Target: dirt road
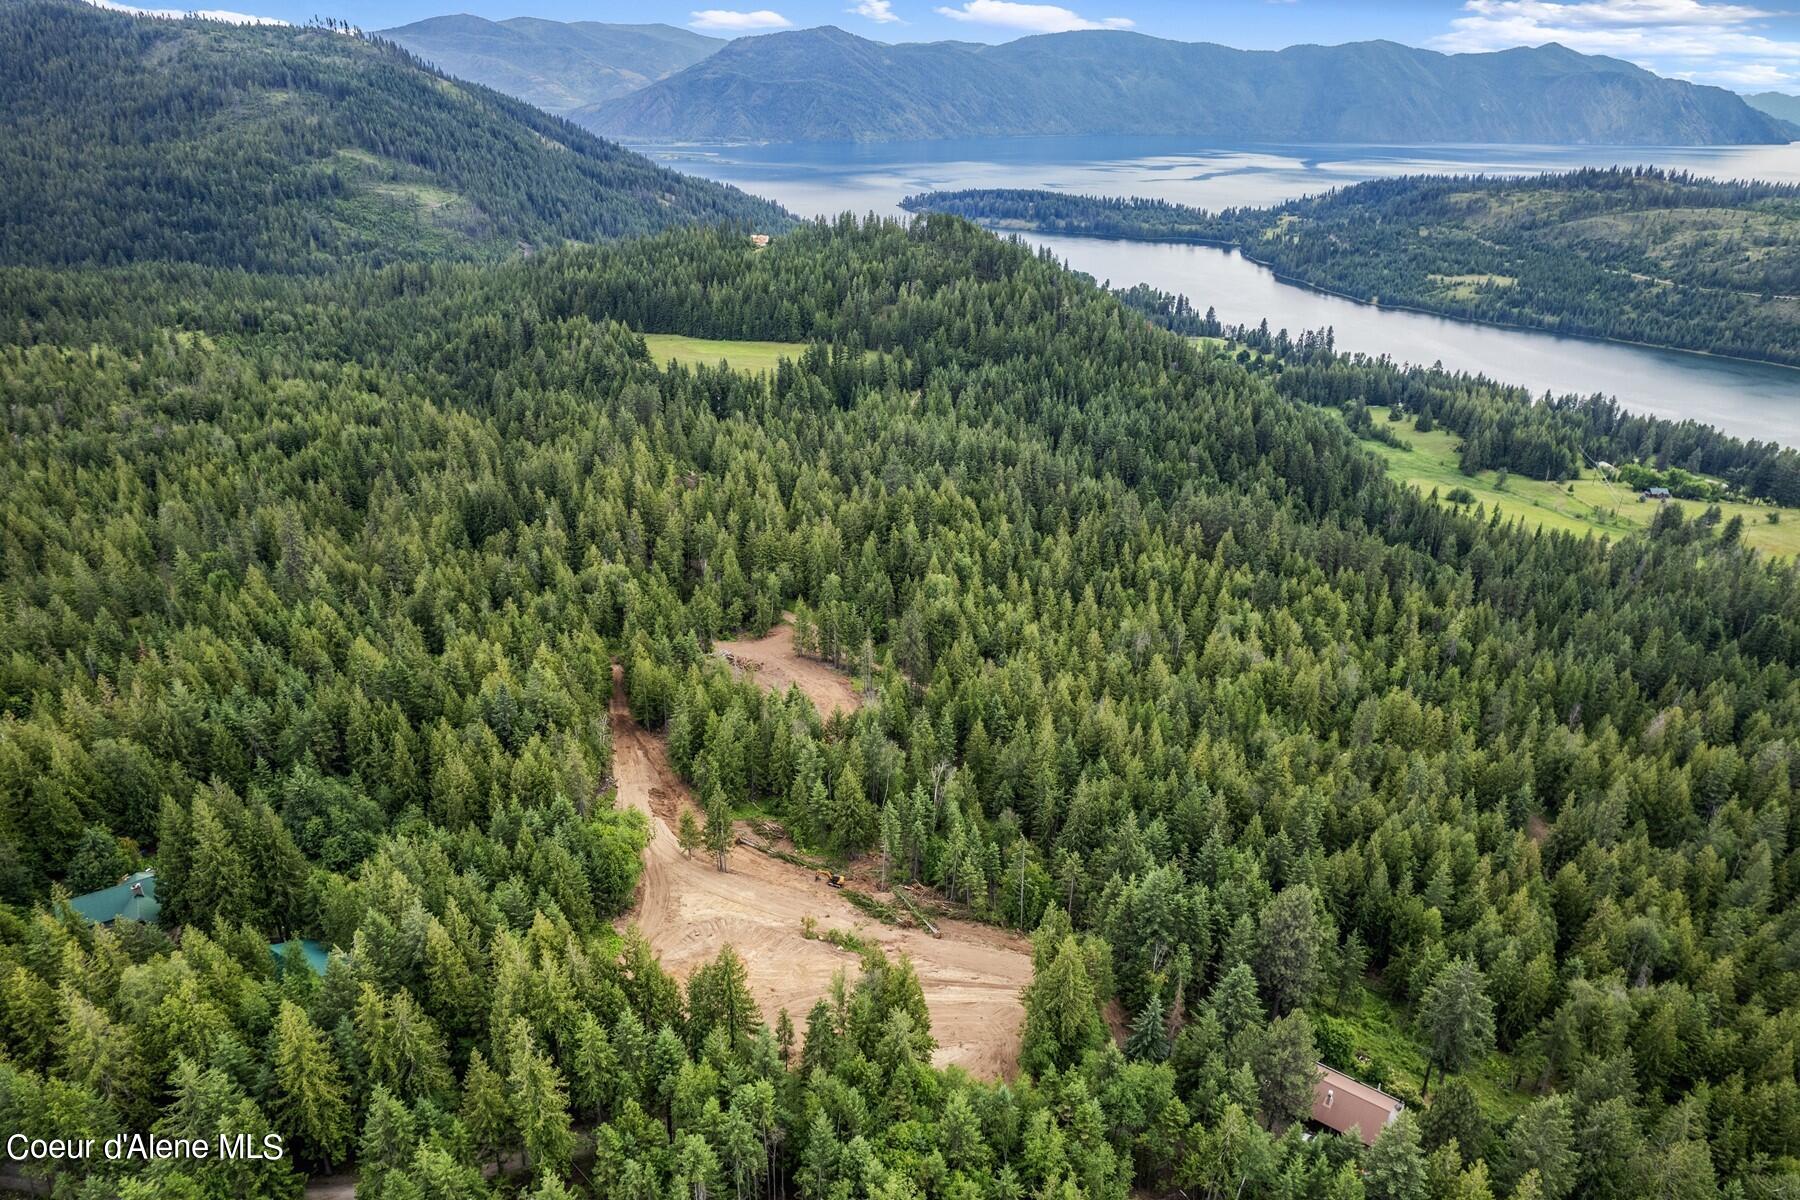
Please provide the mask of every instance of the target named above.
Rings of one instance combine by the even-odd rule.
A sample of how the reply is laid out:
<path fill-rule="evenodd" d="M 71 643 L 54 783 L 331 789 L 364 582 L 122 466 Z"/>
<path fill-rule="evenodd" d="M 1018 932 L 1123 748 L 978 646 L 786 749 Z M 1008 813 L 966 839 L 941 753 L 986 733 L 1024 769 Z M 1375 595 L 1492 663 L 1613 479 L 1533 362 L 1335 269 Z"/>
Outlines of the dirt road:
<path fill-rule="evenodd" d="M 993 927 L 956 921 L 943 922 L 943 938 L 873 922 L 806 870 L 741 847 L 731 855 L 729 873 L 719 873 L 704 853 L 684 859 L 672 831 L 682 807 L 693 807 L 692 798 L 667 761 L 662 741 L 630 718 L 616 670 L 612 716 L 616 779 L 621 802 L 649 815 L 653 832 L 636 906 L 620 923 L 636 922 L 657 952 L 665 968 L 683 980 L 729 942 L 746 962 L 750 985 L 767 1022 L 784 1006 L 801 1031 L 812 1004 L 827 993 L 833 973 L 842 968 L 855 977 L 857 957 L 826 942 L 802 937 L 802 920 L 812 916 L 820 929 L 850 928 L 894 957 L 904 952 L 913 960 L 931 1016 L 938 1065 L 957 1064 L 977 1076 L 989 1079 L 1015 1075 L 1023 1018 L 1020 994 L 1032 976 L 1028 944 Z"/>
<path fill-rule="evenodd" d="M 737 665 L 754 669 L 758 682 L 765 688 L 781 690 L 797 684 L 814 704 L 822 717 L 829 718 L 836 708 L 850 714 L 857 711 L 861 703 L 849 677 L 824 662 L 801 655 L 794 649 L 792 625 L 784 623 L 776 626 L 759 639 L 714 642 L 715 649 L 727 655 Z"/>

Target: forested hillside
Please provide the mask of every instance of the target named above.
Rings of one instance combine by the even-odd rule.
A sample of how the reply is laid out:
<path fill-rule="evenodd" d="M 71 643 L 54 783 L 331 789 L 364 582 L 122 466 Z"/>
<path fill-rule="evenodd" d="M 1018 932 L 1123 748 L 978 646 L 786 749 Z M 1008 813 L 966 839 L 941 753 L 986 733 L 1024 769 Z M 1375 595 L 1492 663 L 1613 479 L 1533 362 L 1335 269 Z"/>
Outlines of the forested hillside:
<path fill-rule="evenodd" d="M 445 255 L 489 257 L 651 231 L 682 223 L 728 221 L 774 230 L 788 221 L 779 208 L 725 186 L 678 175 L 529 106 L 475 85 L 447 80 L 394 47 L 327 28 L 250 27 L 131 18 L 72 0 L 0 0 L 0 263 L 115 263 L 151 259 L 282 270 L 322 270 L 350 263 Z"/>
<path fill-rule="evenodd" d="M 1357 440 L 1377 399 L 1463 429 L 1468 456 L 1551 471 L 1600 445 L 1713 470 L 1774 496 L 1796 485 L 1793 454 L 1585 405 L 1535 405 L 1495 384 L 1335 356 L 1326 336 L 1239 331 L 1242 362 L 1179 336 L 1208 319 L 1143 289 L 1124 297 L 953 216 L 801 225 L 739 193 L 675 176 L 521 105 L 347 33 L 137 20 L 50 0 L 1 6 L 0 437 L 0 1127 L 11 1137 L 283 1138 L 284 1158 L 14 1159 L 0 1175 L 68 1200 L 294 1199 L 314 1175 L 365 1200 L 1083 1200 L 1166 1194 L 1221 1200 L 1762 1200 L 1800 1191 L 1800 879 L 1792 795 L 1800 730 L 1800 575 L 1744 546 L 1743 526 L 1662 509 L 1647 533 L 1618 541 L 1544 534 L 1417 496 Z M 801 1011 L 759 1011 L 748 964 L 701 919 L 678 979 L 631 923 L 656 892 L 733 865 L 735 814 L 785 836 L 790 861 L 840 867 L 982 928 L 1027 979 L 998 1079 L 935 1066 L 931 962 L 886 957 L 870 930 L 794 921 L 826 966 Z M 1391 1090 L 1407 1111 L 1376 1136 L 1311 1136 L 1318 1062 Z M 791 612 L 793 643 L 850 703 L 831 716 L 726 658 Z M 149 868 L 160 918 L 95 925 L 67 901 Z M 793 906 L 898 919 L 872 889 L 833 891 L 805 871 Z M 695 805 L 643 785 L 646 744 Z M 1793 198 L 1740 195 L 1752 237 Z M 1778 278 L 1780 240 L 1728 270 Z"/>
<path fill-rule="evenodd" d="M 1787 143 L 1794 131 L 1726 90 L 1662 78 L 1619 59 L 1579 54 L 1557 44 L 1454 56 L 1380 40 L 1257 52 L 1098 28 L 1028 37 L 998 45 L 954 41 L 888 44 L 827 27 L 736 39 L 717 53 L 652 85 L 574 114 L 587 126 L 605 134 L 647 140 L 869 141 L 1000 136 L 1170 134 L 1244 141 L 1407 144 L 1433 142 L 1647 145 Z"/>
<path fill-rule="evenodd" d="M 58 1182 L 79 1197 L 292 1196 L 298 1171 L 355 1165 L 361 1197 L 531 1196 L 1111 1197 L 1181 1188 L 1187 1195 L 1423 1199 L 1778 1195 L 1800 1183 L 1795 815 L 1800 595 L 1794 574 L 1677 515 L 1620 545 L 1536 535 L 1446 512 L 1391 484 L 1338 420 L 1160 329 L 1054 263 L 946 216 L 912 224 L 809 226 L 756 253 L 737 234 L 696 231 L 484 267 L 398 266 L 316 280 L 181 268 L 0 271 L 0 603 L 0 890 L 0 1125 L 37 1134 L 283 1132 L 292 1160 L 70 1166 Z M 633 714 L 660 728 L 703 793 L 776 815 L 811 850 L 885 860 L 992 919 L 1038 930 L 1019 1078 L 985 1083 L 927 1066 L 932 1034 L 909 966 L 870 961 L 809 1013 L 755 1012 L 730 952 L 680 987 L 608 920 L 630 904 L 643 825 L 610 805 L 609 662 L 618 659 Z M 875 702 L 825 725 L 795 698 L 762 693 L 705 653 L 711 638 L 763 626 L 793 607 L 819 655 L 874 661 Z M 1375 1142 L 1303 1136 L 1316 1056 L 1397 1090 L 1411 1109 Z M 658 368 L 634 330 L 818 344 L 771 374 Z M 166 918 L 182 930 L 89 927 L 47 895 L 112 879 L 153 854 Z M 277 967 L 267 943 L 297 936 L 337 947 L 323 976 Z M 1400 1075 L 1370 1007 L 1386 1006 L 1431 1079 Z M 1115 1046 L 1101 1015 L 1111 1000 L 1132 1032 Z"/>
<path fill-rule="evenodd" d="M 1372 181 L 1267 209 L 1230 209 L 1215 213 L 1160 201 L 997 189 L 923 194 L 903 202 L 912 211 L 952 212 L 1007 228 L 1151 240 L 1187 240 L 1232 245 L 1285 277 L 1370 302 L 1413 307 L 1453 316 L 1800 365 L 1800 186 L 1714 181 L 1645 168 L 1582 171 L 1525 178 L 1411 177 Z"/>

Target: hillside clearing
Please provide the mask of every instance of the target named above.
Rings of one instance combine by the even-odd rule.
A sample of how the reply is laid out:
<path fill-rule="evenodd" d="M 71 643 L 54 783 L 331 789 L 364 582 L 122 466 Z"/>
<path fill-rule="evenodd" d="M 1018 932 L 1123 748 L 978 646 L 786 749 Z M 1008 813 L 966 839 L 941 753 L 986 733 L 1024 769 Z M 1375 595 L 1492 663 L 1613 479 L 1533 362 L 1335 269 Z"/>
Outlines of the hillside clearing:
<path fill-rule="evenodd" d="M 785 623 L 776 626 L 761 638 L 714 642 L 715 648 L 739 669 L 752 673 L 759 684 L 768 690 L 783 690 L 796 685 L 813 703 L 822 717 L 829 718 L 835 710 L 853 715 L 862 705 L 851 678 L 822 661 L 802 655 L 794 647 L 792 626 Z"/>
<path fill-rule="evenodd" d="M 722 361 L 735 370 L 753 373 L 775 370 L 783 358 L 797 359 L 808 349 L 805 343 L 762 341 L 705 339 L 676 334 L 647 334 L 643 336 L 652 359 L 659 365 L 673 361 L 683 365 L 717 367 Z"/>
<path fill-rule="evenodd" d="M 976 1076 L 989 1079 L 1015 1076 L 1023 1024 L 1022 991 L 1032 978 L 1029 944 L 1017 936 L 989 926 L 954 920 L 940 920 L 943 938 L 874 922 L 807 870 L 741 847 L 730 858 L 730 872 L 718 872 L 707 857 L 684 858 L 671 827 L 682 808 L 693 808 L 692 797 L 667 760 L 663 742 L 630 717 L 616 670 L 611 713 L 618 803 L 646 813 L 652 831 L 636 903 L 618 924 L 636 923 L 668 971 L 683 980 L 729 943 L 744 959 L 751 988 L 765 1020 L 772 1022 L 783 1007 L 801 1029 L 812 1004 L 827 995 L 836 971 L 857 975 L 858 956 L 823 939 L 803 936 L 809 917 L 821 933 L 841 929 L 895 957 L 908 955 L 917 971 L 937 1042 L 934 1064 L 959 1066 Z"/>

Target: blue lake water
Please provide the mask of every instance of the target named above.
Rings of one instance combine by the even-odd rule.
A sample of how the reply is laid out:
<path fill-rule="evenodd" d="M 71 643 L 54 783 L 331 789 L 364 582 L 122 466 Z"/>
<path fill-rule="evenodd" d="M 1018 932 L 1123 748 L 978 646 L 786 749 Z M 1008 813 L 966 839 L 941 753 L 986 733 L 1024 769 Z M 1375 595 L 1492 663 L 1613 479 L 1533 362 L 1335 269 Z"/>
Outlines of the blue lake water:
<path fill-rule="evenodd" d="M 899 214 L 898 200 L 918 191 L 972 187 L 1044 188 L 1089 194 L 1149 196 L 1205 208 L 1269 204 L 1374 178 L 1416 173 L 1525 174 L 1587 166 L 1654 165 L 1715 177 L 1800 182 L 1800 144 L 1775 147 L 1233 146 L 1200 144 L 1184 138 L 996 138 L 912 143 L 637 147 L 675 169 L 731 183 L 777 201 L 800 215 Z M 1368 306 L 1287 284 L 1232 251 L 1205 247 L 1034 235 L 1077 269 L 1120 285 L 1142 282 L 1187 295 L 1202 309 L 1211 304 L 1228 323 L 1268 320 L 1277 328 L 1335 328 L 1339 348 L 1476 372 L 1542 392 L 1607 393 L 1634 410 L 1672 418 L 1691 417 L 1743 436 L 1800 445 L 1800 370 L 1496 327 Z"/>

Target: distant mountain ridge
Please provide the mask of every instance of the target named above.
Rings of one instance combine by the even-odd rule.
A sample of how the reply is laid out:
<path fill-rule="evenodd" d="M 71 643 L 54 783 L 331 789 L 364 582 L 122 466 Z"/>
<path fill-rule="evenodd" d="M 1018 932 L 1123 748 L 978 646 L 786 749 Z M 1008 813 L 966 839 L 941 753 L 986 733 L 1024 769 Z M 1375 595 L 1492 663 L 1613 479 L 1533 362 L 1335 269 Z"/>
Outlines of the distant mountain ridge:
<path fill-rule="evenodd" d="M 1165 40 L 1125 31 L 1084 31 L 1028 37 L 996 46 L 951 42 L 888 45 L 824 27 L 735 40 L 710 57 L 628 95 L 570 112 L 571 118 L 603 134 L 639 140 L 892 140 L 1014 135 L 1171 134 L 1264 141 L 1417 143 L 1736 144 L 1787 142 L 1788 128 L 1729 91 L 1664 78 L 1617 59 L 1583 55 L 1556 44 L 1481 54 L 1449 55 L 1382 41 L 1258 51 Z"/>
<path fill-rule="evenodd" d="M 780 207 L 723 185 L 677 174 L 571 124 L 486 88 L 445 78 L 391 44 L 321 28 L 234 26 L 209 21 L 150 19 L 106 11 L 75 0 L 0 0 L 0 235 L 0 264 L 57 266 L 162 261 L 273 271 L 311 271 L 423 258 L 498 258 L 534 249 L 656 232 L 684 224 L 734 223 L 774 231 L 792 220 Z"/>
<path fill-rule="evenodd" d="M 493 21 L 464 13 L 432 18 L 378 32 L 378 36 L 391 40 L 448 74 L 488 86 L 553 113 L 562 113 L 633 92 L 717 52 L 727 41 L 665 24 L 613 24 L 589 21 L 563 22 L 527 17 Z"/>
<path fill-rule="evenodd" d="M 1790 95 L 1771 91 L 1744 96 L 1745 102 L 1754 109 L 1774 117 L 1800 129 L 1800 95 Z"/>

